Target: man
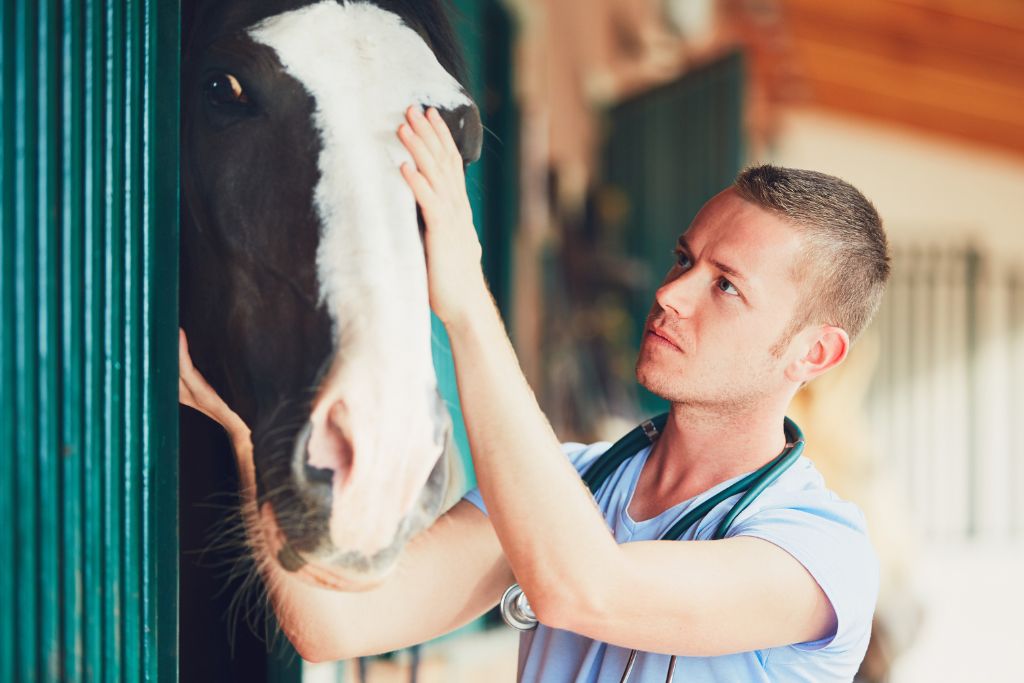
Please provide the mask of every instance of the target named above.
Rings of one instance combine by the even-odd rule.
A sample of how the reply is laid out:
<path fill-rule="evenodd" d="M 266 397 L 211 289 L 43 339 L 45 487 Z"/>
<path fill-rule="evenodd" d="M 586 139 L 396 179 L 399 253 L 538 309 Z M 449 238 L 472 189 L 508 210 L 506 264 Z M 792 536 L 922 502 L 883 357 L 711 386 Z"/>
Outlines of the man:
<path fill-rule="evenodd" d="M 690 681 L 850 681 L 864 655 L 878 588 L 878 568 L 860 511 L 828 491 L 811 463 L 802 457 L 738 517 L 724 540 L 708 540 L 735 499 L 718 505 L 679 542 L 654 540 L 687 511 L 778 455 L 787 443 L 782 427 L 785 409 L 800 386 L 839 364 L 876 309 L 889 273 L 886 241 L 876 211 L 860 193 L 839 179 L 817 173 L 764 166 L 747 170 L 703 207 L 676 245 L 677 261 L 655 294 L 636 367 L 638 381 L 671 402 L 671 414 L 659 439 L 620 467 L 593 498 L 579 476 L 609 445 L 559 444 L 523 376 L 483 278 L 459 155 L 440 116 L 411 108 L 399 133 L 416 163 L 401 168 L 424 213 L 430 304 L 449 332 L 470 447 L 479 485 L 409 545 L 394 573 L 379 587 L 363 593 L 330 593 L 300 583 L 269 562 L 265 570 L 281 624 L 303 657 L 318 661 L 394 650 L 448 632 L 493 607 L 507 586 L 518 580 L 542 625 L 521 637 L 520 681 L 620 680 L 630 648 L 640 651 L 630 681 L 664 681 L 670 654 L 677 655 L 676 677 Z M 185 351 L 182 361 L 182 399 L 225 423 L 236 444 L 245 444 L 247 430 L 194 371 Z"/>

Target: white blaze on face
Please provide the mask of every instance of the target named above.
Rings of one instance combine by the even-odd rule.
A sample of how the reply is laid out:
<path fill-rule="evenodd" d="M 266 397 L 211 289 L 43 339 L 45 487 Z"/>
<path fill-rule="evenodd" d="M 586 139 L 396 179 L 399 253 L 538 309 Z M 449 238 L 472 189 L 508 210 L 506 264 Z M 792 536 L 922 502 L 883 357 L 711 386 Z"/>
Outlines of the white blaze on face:
<path fill-rule="evenodd" d="M 430 353 L 431 333 L 426 272 L 413 195 L 399 172 L 399 164 L 411 159 L 396 133 L 410 104 L 452 109 L 472 103 L 456 80 L 444 70 L 422 38 L 395 14 L 368 3 L 325 1 L 263 20 L 248 31 L 253 40 L 273 49 L 287 73 L 303 85 L 315 100 L 314 124 L 322 140 L 315 203 L 322 226 L 316 262 L 321 298 L 331 312 L 338 355 L 312 415 L 311 465 L 338 469 L 329 449 L 316 448 L 331 440 L 318 431 L 329 413 L 345 416 L 353 443 L 354 459 L 350 473 L 334 477 L 335 501 L 330 534 L 354 549 L 370 550 L 396 527 L 398 516 L 379 515 L 380 529 L 366 529 L 367 512 L 384 493 L 404 504 L 422 484 L 442 445 L 435 446 L 431 462 L 422 447 L 433 442 L 432 404 L 437 386 Z"/>

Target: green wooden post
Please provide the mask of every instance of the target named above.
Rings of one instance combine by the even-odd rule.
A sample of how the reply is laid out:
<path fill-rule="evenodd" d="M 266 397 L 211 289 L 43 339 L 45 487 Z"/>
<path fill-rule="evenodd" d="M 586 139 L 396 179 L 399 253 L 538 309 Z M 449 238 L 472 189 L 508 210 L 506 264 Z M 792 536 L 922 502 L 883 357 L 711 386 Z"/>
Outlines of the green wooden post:
<path fill-rule="evenodd" d="M 177 581 L 176 483 L 177 451 L 176 331 L 178 196 L 178 0 L 143 0 L 132 4 L 109 0 L 13 0 L 0 5 L 2 84 L 0 91 L 0 268 L 0 366 L 2 373 L 0 429 L 0 511 L 6 521 L 0 547 L 0 681 L 176 681 Z"/>
<path fill-rule="evenodd" d="M 454 0 L 451 20 L 465 59 L 469 92 L 479 106 L 485 129 L 482 158 L 466 170 L 467 187 L 476 226 L 484 252 L 484 270 L 499 306 L 506 315 L 510 308 L 511 239 L 516 219 L 518 158 L 518 120 L 513 101 L 511 72 L 512 28 L 508 13 L 497 0 Z M 441 391 L 451 412 L 468 486 L 476 486 L 455 379 L 449 341 L 443 326 L 435 317 L 433 321 L 433 357 Z"/>
<path fill-rule="evenodd" d="M 741 53 L 734 53 L 688 73 L 680 79 L 617 105 L 609 112 L 610 132 L 604 155 L 607 186 L 628 200 L 628 213 L 621 225 L 605 226 L 607 245 L 617 253 L 630 255 L 646 267 L 646 283 L 634 291 L 627 306 L 634 328 L 629 356 L 635 359 L 646 316 L 655 290 L 672 263 L 669 252 L 676 239 L 706 200 L 728 185 L 742 167 L 744 153 L 742 119 L 744 67 Z M 646 415 L 667 410 L 665 401 L 639 388 L 640 409 Z"/>

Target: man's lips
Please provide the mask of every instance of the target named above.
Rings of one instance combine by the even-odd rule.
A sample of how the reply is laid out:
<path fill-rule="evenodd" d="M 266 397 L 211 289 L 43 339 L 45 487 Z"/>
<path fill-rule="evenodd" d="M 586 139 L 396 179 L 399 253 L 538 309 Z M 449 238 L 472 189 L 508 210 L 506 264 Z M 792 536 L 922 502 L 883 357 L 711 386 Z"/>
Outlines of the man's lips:
<path fill-rule="evenodd" d="M 675 340 L 656 328 L 650 327 L 648 330 L 648 335 L 654 343 L 661 345 L 666 345 L 671 347 L 677 351 L 682 352 L 680 345 Z"/>

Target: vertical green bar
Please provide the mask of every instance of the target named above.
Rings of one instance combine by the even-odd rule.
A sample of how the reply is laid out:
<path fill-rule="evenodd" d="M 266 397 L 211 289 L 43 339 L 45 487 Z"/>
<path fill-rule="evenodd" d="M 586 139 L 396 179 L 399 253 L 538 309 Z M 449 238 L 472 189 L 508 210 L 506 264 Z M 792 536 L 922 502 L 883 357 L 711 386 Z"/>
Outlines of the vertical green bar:
<path fill-rule="evenodd" d="M 432 314 L 432 356 L 440 392 L 452 418 L 454 433 L 453 437 L 459 451 L 465 479 L 470 487 L 475 486 L 475 481 L 454 370 L 454 363 L 451 355 L 450 342 L 444 325 Z M 453 11 L 450 16 L 458 44 L 462 46 L 466 67 L 467 90 L 477 103 L 481 103 L 483 93 L 482 70 L 478 68 L 480 62 L 481 48 L 479 26 L 480 9 L 476 0 L 453 0 Z M 482 186 L 482 165 L 478 163 L 466 168 L 467 187 L 478 234 L 482 233 L 483 195 L 475 189 Z"/>
<path fill-rule="evenodd" d="M 497 0 L 487 0 L 481 13 L 481 33 L 488 38 L 482 42 L 481 71 L 486 93 L 480 105 L 490 133 L 485 135 L 481 161 L 487 195 L 483 218 L 484 269 L 496 301 L 510 330 L 515 327 L 512 311 L 512 275 L 513 239 L 518 221 L 519 135 L 520 119 L 514 90 L 513 49 L 515 39 L 513 19 L 504 4 Z"/>
<path fill-rule="evenodd" d="M 104 354 L 104 440 L 103 481 L 104 593 L 103 612 L 104 681 L 118 683 L 123 676 L 122 618 L 123 614 L 122 544 L 123 458 L 124 454 L 123 427 L 124 352 L 122 323 L 124 318 L 123 283 L 124 241 L 124 123 L 123 4 L 115 0 L 108 0 L 105 48 L 106 89 L 105 93 L 106 165 L 104 194 L 105 212 L 105 283 L 103 307 L 105 311 L 103 340 Z"/>
<path fill-rule="evenodd" d="M 105 220 L 104 194 L 106 165 L 105 122 L 104 109 L 106 101 L 105 56 L 105 9 L 101 0 L 89 0 L 85 5 L 85 114 L 84 241 L 85 246 L 84 277 L 84 392 L 83 504 L 82 529 L 84 545 L 82 574 L 83 578 L 84 641 L 83 658 L 84 677 L 88 682 L 105 680 L 103 639 L 104 629 L 103 474 L 104 452 L 103 427 L 104 395 L 103 374 L 104 368 L 103 355 Z"/>
<path fill-rule="evenodd" d="M 740 168 L 743 151 L 742 121 L 743 63 L 740 53 L 732 53 L 710 64 L 698 68 L 678 80 L 618 104 L 609 114 L 612 130 L 605 152 L 605 167 L 608 184 L 622 191 L 629 201 L 629 215 L 612 239 L 620 250 L 647 266 L 646 283 L 635 288 L 629 296 L 629 309 L 633 322 L 633 339 L 638 341 L 654 289 L 670 263 L 665 246 L 673 241 L 708 198 L 730 183 Z M 664 401 L 641 389 L 637 398 L 642 413 L 663 411 Z"/>
<path fill-rule="evenodd" d="M 62 278 L 62 424 L 61 467 L 63 575 L 62 598 L 63 625 L 62 632 L 63 680 L 73 683 L 83 680 L 83 564 L 81 519 L 83 515 L 82 494 L 83 445 L 82 422 L 83 393 L 82 388 L 82 322 L 84 305 L 82 260 L 83 216 L 83 94 L 82 3 L 78 0 L 63 0 L 62 80 L 63 84 L 62 113 L 63 156 L 62 161 Z"/>
<path fill-rule="evenodd" d="M 16 485 L 14 496 L 16 511 L 15 607 L 18 621 L 17 628 L 16 681 L 33 681 L 39 679 L 37 663 L 38 635 L 37 565 L 38 529 L 36 513 L 37 455 L 37 392 L 36 351 L 37 345 L 36 290 L 36 179 L 37 167 L 35 155 L 37 125 L 36 112 L 36 7 L 35 3 L 21 2 L 16 4 L 15 107 L 15 205 L 14 302 L 16 409 L 17 436 L 15 453 Z"/>
<path fill-rule="evenodd" d="M 124 265 L 123 269 L 124 317 L 121 327 L 124 347 L 123 424 L 124 453 L 123 464 L 124 497 L 123 522 L 123 630 L 124 656 L 122 682 L 136 683 L 141 677 L 141 639 L 140 549 L 142 518 L 140 499 L 142 481 L 139 475 L 141 419 L 141 378 L 140 337 L 144 330 L 141 312 L 142 308 L 141 232 L 143 228 L 141 211 L 143 206 L 141 150 L 143 82 L 141 45 L 143 41 L 140 2 L 125 3 L 124 31 L 125 81 L 124 114 L 125 129 L 124 140 L 125 179 L 123 200 L 124 214 Z"/>
<path fill-rule="evenodd" d="M 0 681 L 14 681 L 15 657 L 16 610 L 12 608 L 15 600 L 15 548 L 13 528 L 16 517 L 14 456 L 16 452 L 14 437 L 16 421 L 15 405 L 14 308 L 14 278 L 3 275 L 0 279 L 0 375 L 3 379 L 0 386 L 0 452 L 11 455 L 0 457 L 0 519 L 8 520 L 0 536 L 0 565 L 8 569 L 0 572 L 0 601 L 9 606 L 0 610 Z M 14 263 L 13 257 L 15 226 L 14 198 L 15 158 L 14 114 L 15 106 L 15 16 L 13 3 L 4 2 L 0 4 L 0 273 L 13 273 Z"/>
<path fill-rule="evenodd" d="M 105 452 L 103 418 L 105 409 L 103 332 L 104 328 L 105 255 L 106 122 L 105 117 L 106 92 L 105 7 L 100 0 L 86 2 L 86 55 L 85 150 L 86 156 L 84 237 L 86 248 L 84 275 L 85 295 L 84 330 L 84 398 L 85 434 L 83 485 L 83 522 L 84 554 L 83 580 L 85 625 L 84 642 L 84 672 L 87 681 L 101 681 L 106 679 L 104 667 L 105 600 L 103 487 Z"/>
<path fill-rule="evenodd" d="M 38 78 L 36 86 L 39 98 L 38 112 L 37 221 L 37 317 L 38 407 L 39 440 L 37 453 L 38 529 L 39 653 L 39 681 L 57 681 L 61 679 L 60 634 L 60 589 L 59 562 L 61 550 L 59 527 L 61 500 L 58 487 L 59 460 L 59 309 L 58 288 L 60 281 L 59 265 L 60 195 L 59 73 L 60 37 L 56 0 L 40 0 L 38 23 Z"/>
<path fill-rule="evenodd" d="M 178 311 L 179 155 L 179 0 L 146 0 L 143 32 L 145 44 L 143 135 L 145 150 L 142 173 L 144 180 L 143 284 L 144 288 L 142 371 L 144 379 L 141 463 L 143 475 L 142 502 L 146 517 L 142 532 L 143 637 L 143 676 L 146 681 L 178 682 L 178 482 L 177 315 L 169 313 Z"/>

